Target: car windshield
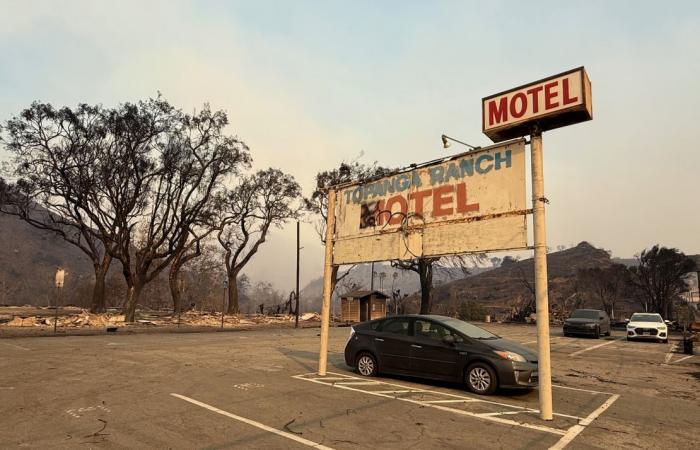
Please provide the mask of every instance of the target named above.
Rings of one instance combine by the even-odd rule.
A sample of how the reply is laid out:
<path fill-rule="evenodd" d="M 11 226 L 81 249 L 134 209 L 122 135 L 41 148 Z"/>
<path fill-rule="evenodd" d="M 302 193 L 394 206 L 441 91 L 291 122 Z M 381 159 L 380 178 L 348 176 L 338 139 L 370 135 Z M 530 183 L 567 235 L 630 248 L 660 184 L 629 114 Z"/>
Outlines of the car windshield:
<path fill-rule="evenodd" d="M 597 319 L 599 316 L 599 312 L 595 310 L 577 310 L 572 313 L 571 318 Z"/>
<path fill-rule="evenodd" d="M 443 319 L 439 321 L 468 337 L 481 340 L 492 339 L 499 339 L 499 336 L 489 332 L 486 330 L 476 326 L 460 320 L 451 318 Z"/>
<path fill-rule="evenodd" d="M 663 322 L 662 318 L 659 315 L 655 314 L 633 314 L 630 320 L 632 322 Z"/>

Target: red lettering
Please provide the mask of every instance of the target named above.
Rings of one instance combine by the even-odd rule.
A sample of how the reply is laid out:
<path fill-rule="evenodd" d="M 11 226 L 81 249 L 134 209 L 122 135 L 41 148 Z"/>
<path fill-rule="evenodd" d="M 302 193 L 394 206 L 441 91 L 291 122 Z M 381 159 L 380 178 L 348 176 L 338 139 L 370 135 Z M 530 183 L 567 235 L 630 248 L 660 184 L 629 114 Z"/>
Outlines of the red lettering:
<path fill-rule="evenodd" d="M 428 190 L 418 191 L 409 194 L 409 199 L 414 200 L 415 202 L 414 213 L 419 216 L 423 217 L 423 205 L 424 199 L 430 196 L 433 190 L 429 189 Z"/>
<path fill-rule="evenodd" d="M 516 94 L 511 98 L 510 105 L 510 113 L 513 118 L 519 118 L 524 115 L 527 108 L 527 98 L 525 94 L 520 92 Z M 516 108 L 516 101 L 520 99 L 520 109 L 519 112 Z"/>
<path fill-rule="evenodd" d="M 385 202 L 383 199 L 378 201 L 376 216 L 376 223 L 379 227 L 379 225 L 383 225 L 385 221 L 390 215 L 385 211 L 384 206 Z"/>
<path fill-rule="evenodd" d="M 559 83 L 555 81 L 545 84 L 544 88 L 545 94 L 544 93 L 545 101 L 545 109 L 550 109 L 555 108 L 559 106 L 559 102 L 552 102 L 552 100 L 556 98 L 558 94 L 556 91 L 552 93 L 552 88 L 556 87 Z"/>
<path fill-rule="evenodd" d="M 433 189 L 433 206 L 432 215 L 433 217 L 444 216 L 453 214 L 453 207 L 446 207 L 451 204 L 453 199 L 451 195 L 450 195 L 453 191 L 453 186 L 442 186 L 437 188 Z"/>
<path fill-rule="evenodd" d="M 507 97 L 503 96 L 499 101 L 498 107 L 495 102 L 497 101 L 493 100 L 488 103 L 489 115 L 489 125 L 497 124 L 508 120 L 507 101 Z"/>
<path fill-rule="evenodd" d="M 539 92 L 542 91 L 543 87 L 542 86 L 538 86 L 527 90 L 526 92 L 531 96 L 532 106 L 533 104 L 533 113 L 537 113 L 539 109 Z"/>
<path fill-rule="evenodd" d="M 402 223 L 407 214 L 408 210 L 408 203 L 406 199 L 402 196 L 395 196 L 387 200 L 385 210 L 391 211 L 392 217 L 389 221 L 389 225 L 397 225 Z M 400 214 L 394 214 L 394 212 L 399 212 L 399 211 L 393 211 L 393 206 L 398 203 L 400 207 Z"/>
<path fill-rule="evenodd" d="M 465 183 L 461 183 L 457 185 L 457 213 L 465 213 L 470 212 L 479 211 L 479 203 L 468 204 L 467 192 Z"/>
<path fill-rule="evenodd" d="M 574 103 L 578 101 L 578 97 L 572 97 L 574 98 L 569 97 L 569 82 L 568 78 L 566 78 L 562 80 L 563 101 L 563 105 Z"/>

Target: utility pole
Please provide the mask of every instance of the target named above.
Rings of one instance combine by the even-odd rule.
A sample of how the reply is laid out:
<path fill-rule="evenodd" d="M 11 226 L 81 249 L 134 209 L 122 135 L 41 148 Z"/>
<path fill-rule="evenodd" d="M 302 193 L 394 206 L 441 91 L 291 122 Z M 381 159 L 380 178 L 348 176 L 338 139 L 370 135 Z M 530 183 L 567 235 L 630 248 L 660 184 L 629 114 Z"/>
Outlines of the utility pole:
<path fill-rule="evenodd" d="M 538 357 L 539 396 L 540 412 L 541 419 L 549 421 L 553 420 L 551 374 L 548 288 L 545 208 L 546 199 L 544 193 L 543 166 L 542 135 L 539 126 L 534 126 L 530 135 L 531 143 L 532 197 L 533 209 L 535 284 Z"/>
<path fill-rule="evenodd" d="M 296 235 L 297 239 L 296 252 L 296 276 L 295 299 L 295 328 L 298 328 L 299 318 L 299 306 L 300 302 L 299 297 L 299 290 L 300 268 L 300 222 L 301 221 L 297 220 L 296 225 Z"/>
<path fill-rule="evenodd" d="M 375 275 L 374 266 L 375 262 L 372 262 L 371 265 L 371 282 L 370 291 L 374 291 L 374 273 Z"/>

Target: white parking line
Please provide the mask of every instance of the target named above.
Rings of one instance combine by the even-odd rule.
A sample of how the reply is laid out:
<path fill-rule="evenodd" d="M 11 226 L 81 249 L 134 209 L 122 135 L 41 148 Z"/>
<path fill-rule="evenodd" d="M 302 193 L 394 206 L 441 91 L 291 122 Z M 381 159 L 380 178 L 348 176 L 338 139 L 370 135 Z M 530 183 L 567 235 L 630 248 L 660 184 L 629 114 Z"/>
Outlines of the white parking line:
<path fill-rule="evenodd" d="M 439 400 L 425 401 L 425 403 L 461 403 L 474 402 L 478 402 L 481 400 L 473 399 L 452 399 L 450 400 Z"/>
<path fill-rule="evenodd" d="M 681 358 L 677 360 L 672 362 L 671 364 L 675 364 L 688 359 L 692 358 L 695 355 L 690 355 Z"/>
<path fill-rule="evenodd" d="M 608 345 L 612 344 L 618 341 L 618 339 L 614 339 L 600 344 L 583 349 L 572 353 L 568 356 L 577 356 L 585 352 L 599 348 Z"/>
<path fill-rule="evenodd" d="M 261 423 L 236 415 L 188 397 L 174 393 L 170 393 L 171 396 L 181 399 L 190 403 L 204 408 L 222 415 L 239 421 L 255 427 L 310 447 L 323 450 L 333 450 L 332 448 L 300 437 L 296 435 L 270 427 Z"/>
<path fill-rule="evenodd" d="M 403 397 L 397 397 L 369 390 L 365 390 L 351 386 L 346 383 L 341 384 L 336 382 L 330 383 L 326 383 L 317 378 L 309 378 L 306 376 L 317 374 L 305 374 L 303 375 L 294 375 L 293 378 L 309 381 L 327 386 L 393 399 L 453 413 L 513 426 L 517 426 L 563 436 L 566 432 L 565 430 L 507 419 L 495 416 L 485 416 L 482 414 L 440 405 L 433 401 L 426 401 Z M 472 401 L 501 406 L 517 410 L 520 412 L 528 412 L 533 411 L 533 409 L 515 405 L 511 405 L 503 403 L 477 399 L 431 390 L 423 390 L 422 393 L 438 395 L 449 397 L 452 399 L 458 399 L 464 402 Z M 401 387 L 405 389 L 411 389 L 411 387 L 394 383 L 378 382 L 378 384 Z M 361 378 L 348 376 L 347 378 L 362 380 Z M 340 374 L 332 373 L 335 377 Z"/>
<path fill-rule="evenodd" d="M 615 402 L 620 397 L 616 393 L 609 398 L 599 407 L 576 425 L 572 426 L 562 438 L 553 446 L 548 450 L 558 450 L 562 449 L 567 445 L 579 434 L 586 428 L 584 427 L 591 423 Z"/>
<path fill-rule="evenodd" d="M 564 448 L 570 442 L 618 399 L 619 395 L 605 392 L 554 385 L 553 387 L 589 393 L 593 395 L 603 394 L 608 397 L 603 404 L 586 417 L 582 417 L 554 412 L 555 416 L 572 419 L 579 423 L 568 428 L 561 429 L 508 419 L 501 416 L 524 414 L 540 414 L 538 409 L 469 397 L 443 392 L 426 389 L 418 390 L 409 386 L 381 381 L 376 382 L 377 384 L 404 388 L 404 390 L 429 395 L 448 397 L 448 399 L 432 400 L 419 400 L 407 397 L 397 397 L 388 394 L 399 392 L 398 390 L 376 391 L 362 389 L 358 387 L 354 387 L 347 382 L 340 383 L 333 381 L 339 377 L 348 380 L 364 380 L 362 378 L 336 373 L 329 373 L 328 380 L 318 376 L 314 373 L 293 375 L 292 378 L 309 381 L 323 385 L 377 396 L 406 402 L 483 420 L 545 432 L 556 435 L 561 436 L 560 440 L 551 448 L 556 450 Z M 448 406 L 463 403 L 470 403 L 472 402 L 500 406 L 510 409 L 487 413 L 477 413 Z"/>
<path fill-rule="evenodd" d="M 28 351 L 32 350 L 29 348 L 14 344 L 3 342 L 3 344 L 4 344 L 11 347 L 27 351 Z"/>

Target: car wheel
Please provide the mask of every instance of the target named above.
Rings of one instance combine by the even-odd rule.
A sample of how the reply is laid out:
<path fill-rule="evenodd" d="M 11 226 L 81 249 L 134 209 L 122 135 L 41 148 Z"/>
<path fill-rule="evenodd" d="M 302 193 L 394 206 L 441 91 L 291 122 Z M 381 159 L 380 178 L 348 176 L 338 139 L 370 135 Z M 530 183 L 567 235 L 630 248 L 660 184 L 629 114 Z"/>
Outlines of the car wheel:
<path fill-rule="evenodd" d="M 473 392 L 480 395 L 489 395 L 494 393 L 497 388 L 498 384 L 497 376 L 494 370 L 488 365 L 484 363 L 474 363 L 467 369 L 465 379 L 468 388 Z"/>
<path fill-rule="evenodd" d="M 600 329 L 598 326 L 595 331 L 594 338 L 596 339 L 600 339 L 601 334 Z"/>
<path fill-rule="evenodd" d="M 373 355 L 367 353 L 363 353 L 357 358 L 356 363 L 356 368 L 359 374 L 363 376 L 370 377 L 376 376 L 378 372 L 378 367 L 377 362 Z"/>
<path fill-rule="evenodd" d="M 662 343 L 667 344 L 668 343 L 668 339 L 664 339 L 663 338 Z"/>
<path fill-rule="evenodd" d="M 609 337 L 610 335 L 611 337 L 611 329 L 607 329 L 609 330 L 605 333 L 605 336 Z"/>
<path fill-rule="evenodd" d="M 569 337 L 572 335 L 569 333 L 565 333 L 567 332 L 563 333 L 564 337 Z"/>

